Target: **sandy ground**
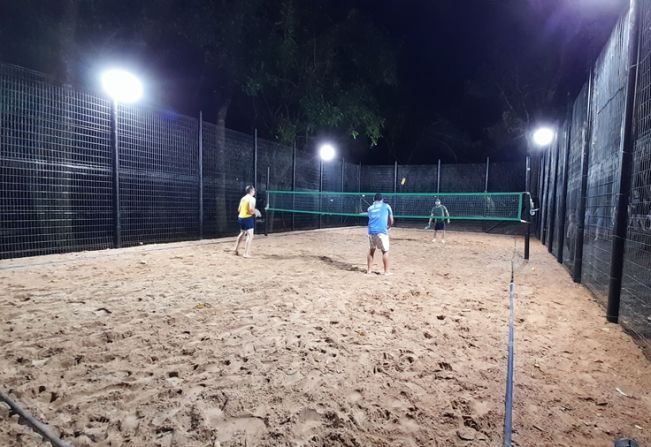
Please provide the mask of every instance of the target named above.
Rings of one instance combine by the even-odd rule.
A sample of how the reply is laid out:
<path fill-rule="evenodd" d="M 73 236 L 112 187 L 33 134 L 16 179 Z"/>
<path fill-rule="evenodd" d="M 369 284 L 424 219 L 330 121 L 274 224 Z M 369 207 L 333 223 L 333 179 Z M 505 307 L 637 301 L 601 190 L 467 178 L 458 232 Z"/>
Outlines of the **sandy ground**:
<path fill-rule="evenodd" d="M 431 243 L 425 231 L 393 229 L 392 248 L 395 276 L 363 275 L 366 242 L 363 228 L 260 237 L 255 241 L 255 259 L 245 260 L 226 251 L 232 245 L 209 241 L 0 261 L 0 386 L 74 446 L 495 446 L 502 444 L 510 264 L 517 240 L 516 271 L 517 315 L 514 423 L 514 446 L 610 446 L 615 436 L 632 436 L 643 446 L 651 446 L 651 364 L 619 326 L 605 323 L 602 310 L 583 287 L 573 284 L 565 271 L 536 240 L 532 242 L 532 259 L 527 265 L 522 259 L 522 240 L 514 237 L 452 232 L 446 245 Z M 0 405 L 0 446 L 41 446 L 40 439 Z"/>

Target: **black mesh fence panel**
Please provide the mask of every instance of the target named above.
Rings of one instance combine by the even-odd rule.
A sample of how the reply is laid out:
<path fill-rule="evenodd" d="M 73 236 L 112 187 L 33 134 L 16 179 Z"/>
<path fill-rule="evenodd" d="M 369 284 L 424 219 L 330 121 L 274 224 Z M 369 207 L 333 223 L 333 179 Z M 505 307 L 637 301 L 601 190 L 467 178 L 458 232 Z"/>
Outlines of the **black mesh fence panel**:
<path fill-rule="evenodd" d="M 319 191 L 320 185 L 320 160 L 312 151 L 304 151 L 298 150 L 296 157 L 296 191 Z M 294 214 L 294 229 L 312 229 L 317 227 L 319 221 L 318 216 L 306 214 Z M 315 207 L 317 205 L 316 198 L 313 198 Z"/>
<path fill-rule="evenodd" d="M 323 181 L 322 190 L 330 192 L 342 192 L 343 183 L 342 185 L 343 175 L 342 168 L 343 160 L 333 160 L 328 162 L 323 162 Z M 327 197 L 321 197 L 321 210 L 324 212 L 328 212 L 337 213 L 342 211 L 341 203 L 334 201 Z M 322 227 L 332 227 L 341 226 L 343 223 L 343 219 L 339 216 L 322 216 L 321 221 Z"/>
<path fill-rule="evenodd" d="M 203 174 L 204 194 L 204 236 L 209 237 L 221 236 L 238 233 L 239 229 L 237 222 L 238 208 L 240 200 L 244 195 L 246 186 L 254 183 L 253 168 L 254 137 L 252 136 L 222 128 L 213 124 L 203 122 Z"/>
<path fill-rule="evenodd" d="M 118 124 L 120 162 L 120 204 L 122 216 L 122 237 L 124 246 L 152 242 L 167 242 L 199 238 L 198 120 L 170 113 L 163 113 L 138 106 L 119 105 Z"/>
<path fill-rule="evenodd" d="M 633 155 L 634 159 L 631 186 L 631 194 L 629 199 L 627 236 L 624 260 L 624 270 L 621 295 L 620 320 L 625 327 L 643 341 L 647 355 L 651 356 L 651 178 L 651 6 L 649 2 L 642 2 L 642 13 L 640 59 L 638 66 L 638 84 L 635 120 L 637 133 Z"/>
<path fill-rule="evenodd" d="M 241 199 L 244 195 L 246 186 L 254 183 L 253 163 L 254 145 L 254 137 L 250 135 L 215 126 L 217 134 L 217 176 L 218 180 L 216 216 L 218 229 L 222 228 L 226 220 L 226 230 L 220 230 L 219 235 L 236 233 L 239 228 L 237 224 L 238 207 Z M 264 194 L 258 199 L 264 204 Z M 225 155 L 221 156 L 221 146 Z M 260 164 L 258 164 L 258 175 L 260 172 Z M 262 183 L 258 177 L 258 186 Z M 223 137 L 220 136 L 223 131 Z"/>
<path fill-rule="evenodd" d="M 582 280 L 604 304 L 608 289 L 611 255 L 612 230 L 614 225 L 615 199 L 619 182 L 621 125 L 624 113 L 625 89 L 627 78 L 628 16 L 623 16 L 616 26 L 609 40 L 597 61 L 594 73 L 594 93 L 592 97 L 592 125 L 586 204 Z"/>
<path fill-rule="evenodd" d="M 563 262 L 570 272 L 573 272 L 576 254 L 576 242 L 579 218 L 578 213 L 578 205 L 582 195 L 581 186 L 582 181 L 581 162 L 582 154 L 586 136 L 587 126 L 588 87 L 586 83 L 581 90 L 574 103 L 572 110 L 572 115 L 568 164 L 567 168 L 568 184 L 566 198 L 565 230 L 564 241 Z"/>
<path fill-rule="evenodd" d="M 266 203 L 266 191 L 267 187 L 271 190 L 292 190 L 292 168 L 293 148 L 263 139 L 258 139 L 257 148 L 258 153 L 257 157 L 258 199 L 258 207 L 263 209 Z M 288 231 L 292 229 L 292 217 L 286 213 L 281 214 L 279 213 L 272 216 L 266 216 L 269 231 Z"/>
<path fill-rule="evenodd" d="M 217 164 L 217 137 L 216 126 L 210 123 L 202 122 L 202 129 L 203 150 L 202 154 L 203 194 L 203 208 L 204 222 L 203 229 L 204 237 L 210 238 L 218 236 L 221 232 L 217 225 L 217 200 L 218 184 L 221 179 L 218 175 Z M 219 189 L 221 193 L 224 188 L 220 185 Z"/>
<path fill-rule="evenodd" d="M 13 66 L 0 66 L 0 258 L 27 256 L 78 250 L 101 249 L 111 247 L 113 238 L 112 193 L 112 156 L 110 140 L 111 120 L 111 104 L 106 100 L 84 93 L 53 85 L 42 75 Z"/>
<path fill-rule="evenodd" d="M 555 181 L 555 205 L 553 222 L 552 245 L 552 253 L 556 256 L 558 256 L 560 244 L 564 237 L 564 229 L 565 223 L 564 216 L 561 215 L 565 204 L 565 198 L 563 195 L 563 187 L 567 171 L 565 162 L 567 150 L 567 140 L 569 137 L 568 130 L 568 123 L 564 122 L 560 129 L 559 133 L 558 142 L 557 171 Z"/>
<path fill-rule="evenodd" d="M 343 179 L 344 191 L 349 192 L 361 192 L 361 165 L 348 162 L 344 163 Z M 366 220 L 361 218 L 343 217 L 342 222 L 343 225 L 366 225 Z"/>
<path fill-rule="evenodd" d="M 344 168 L 344 191 L 353 192 L 361 192 L 361 165 L 349 162 L 346 162 Z"/>
<path fill-rule="evenodd" d="M 525 191 L 525 184 L 526 168 L 524 160 L 520 162 L 490 162 L 489 166 L 488 187 L 488 192 L 516 192 Z"/>
<path fill-rule="evenodd" d="M 437 179 L 438 165 L 398 165 L 398 177 L 397 192 L 407 193 L 418 192 L 437 192 Z"/>
<path fill-rule="evenodd" d="M 482 192 L 485 190 L 486 174 L 486 165 L 481 162 L 476 164 L 441 164 L 441 177 L 440 192 L 447 192 L 451 193 L 458 192 Z"/>
<path fill-rule="evenodd" d="M 362 168 L 362 191 L 371 193 L 380 192 L 394 192 L 395 169 L 395 165 L 376 165 L 372 166 L 364 165 Z"/>

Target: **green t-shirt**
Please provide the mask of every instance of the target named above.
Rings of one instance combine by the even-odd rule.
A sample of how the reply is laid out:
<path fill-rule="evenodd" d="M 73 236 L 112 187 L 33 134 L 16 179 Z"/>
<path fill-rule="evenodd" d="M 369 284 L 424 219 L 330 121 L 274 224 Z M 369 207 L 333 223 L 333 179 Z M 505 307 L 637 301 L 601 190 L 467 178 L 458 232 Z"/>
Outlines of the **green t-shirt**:
<path fill-rule="evenodd" d="M 444 220 L 448 217 L 449 217 L 449 213 L 447 209 L 444 205 L 440 205 L 438 206 L 434 206 L 431 211 L 431 217 L 433 217 L 435 222 L 439 221 Z"/>

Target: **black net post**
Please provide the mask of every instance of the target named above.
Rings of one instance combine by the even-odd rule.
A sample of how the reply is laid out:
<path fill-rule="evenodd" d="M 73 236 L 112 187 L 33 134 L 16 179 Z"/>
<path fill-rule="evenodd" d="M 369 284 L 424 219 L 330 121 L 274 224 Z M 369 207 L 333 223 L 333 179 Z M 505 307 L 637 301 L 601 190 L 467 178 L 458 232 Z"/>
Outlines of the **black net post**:
<path fill-rule="evenodd" d="M 588 82 L 587 105 L 587 120 L 582 144 L 581 163 L 581 180 L 580 193 L 578 196 L 579 202 L 576 213 L 577 221 L 577 231 L 575 249 L 576 255 L 572 277 L 574 282 L 581 282 L 582 267 L 583 261 L 583 252 L 585 229 L 585 215 L 587 199 L 586 194 L 588 181 L 589 163 L 589 157 L 591 141 L 592 113 L 592 103 L 594 84 L 594 76 L 591 69 Z"/>
<path fill-rule="evenodd" d="M 117 101 L 113 99 L 112 114 L 112 142 L 113 148 L 112 152 L 113 158 L 113 188 L 114 242 L 115 248 L 120 248 L 122 245 L 121 224 L 120 195 L 120 168 L 119 145 L 119 137 L 118 109 L 119 105 Z"/>
<path fill-rule="evenodd" d="M 202 111 L 199 112 L 198 133 L 198 168 L 199 190 L 199 238 L 203 240 L 204 232 L 204 225 L 203 190 L 204 187 L 203 182 L 203 116 Z"/>
<path fill-rule="evenodd" d="M 613 234 L 607 307 L 607 322 L 618 323 L 619 314 L 625 243 L 627 232 L 628 215 L 627 210 L 629 197 L 631 189 L 631 178 L 633 166 L 634 138 L 634 114 L 636 91 L 638 82 L 637 69 L 639 58 L 639 6 L 637 0 L 630 0 L 629 19 L 629 52 L 628 59 L 629 63 L 625 104 L 625 114 L 622 123 L 622 137 L 620 153 L 620 159 L 621 173 L 619 177 L 619 189 L 616 195 L 615 221 Z"/>

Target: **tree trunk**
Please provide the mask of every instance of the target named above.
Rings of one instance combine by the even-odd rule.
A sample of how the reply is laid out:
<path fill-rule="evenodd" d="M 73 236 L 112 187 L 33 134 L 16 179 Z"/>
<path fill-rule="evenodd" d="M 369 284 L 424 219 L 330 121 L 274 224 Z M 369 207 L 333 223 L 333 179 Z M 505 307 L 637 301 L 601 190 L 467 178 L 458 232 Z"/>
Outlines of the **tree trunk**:
<path fill-rule="evenodd" d="M 227 181 L 228 169 L 226 145 L 226 118 L 230 104 L 230 100 L 227 100 L 219 107 L 217 117 L 217 129 L 216 134 L 217 142 L 217 151 L 216 158 L 218 178 L 216 204 L 216 218 L 217 230 L 219 234 L 226 233 L 228 226 L 228 216 L 232 216 L 234 211 L 228 208 L 227 197 Z"/>

